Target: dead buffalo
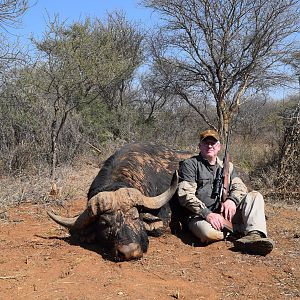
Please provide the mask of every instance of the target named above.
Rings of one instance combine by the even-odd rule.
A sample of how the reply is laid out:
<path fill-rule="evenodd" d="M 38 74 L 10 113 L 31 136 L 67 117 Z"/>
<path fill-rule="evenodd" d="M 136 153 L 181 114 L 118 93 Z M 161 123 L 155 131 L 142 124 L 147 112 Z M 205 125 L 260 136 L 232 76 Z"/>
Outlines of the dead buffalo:
<path fill-rule="evenodd" d="M 72 218 L 61 217 L 51 212 L 47 213 L 55 222 L 69 229 L 71 235 L 77 237 L 82 241 L 96 241 L 110 251 L 112 259 L 119 261 L 141 258 L 148 247 L 148 234 L 159 235 L 168 226 L 171 219 L 170 205 L 168 203 L 177 189 L 178 179 L 177 171 L 179 162 L 191 154 L 173 150 L 163 146 L 148 144 L 135 143 L 126 145 L 106 160 L 100 171 L 92 183 L 88 193 L 88 200 L 87 207 L 79 216 Z"/>

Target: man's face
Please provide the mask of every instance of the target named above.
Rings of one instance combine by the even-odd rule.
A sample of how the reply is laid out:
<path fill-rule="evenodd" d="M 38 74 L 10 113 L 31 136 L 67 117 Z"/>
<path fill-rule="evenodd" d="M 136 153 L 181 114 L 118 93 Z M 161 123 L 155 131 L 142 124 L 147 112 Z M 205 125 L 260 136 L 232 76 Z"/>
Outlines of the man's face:
<path fill-rule="evenodd" d="M 203 157 L 209 160 L 216 158 L 219 151 L 220 151 L 221 147 L 220 142 L 215 139 L 211 137 L 208 137 L 206 138 L 200 142 L 199 147 L 201 153 Z"/>

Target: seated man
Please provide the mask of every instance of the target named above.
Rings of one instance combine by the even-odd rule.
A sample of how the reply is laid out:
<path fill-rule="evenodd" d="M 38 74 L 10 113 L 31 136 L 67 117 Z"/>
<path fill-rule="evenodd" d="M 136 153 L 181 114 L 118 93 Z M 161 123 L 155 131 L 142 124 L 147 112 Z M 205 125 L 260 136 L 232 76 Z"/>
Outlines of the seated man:
<path fill-rule="evenodd" d="M 204 243 L 208 243 L 224 239 L 225 235 L 224 224 L 226 220 L 233 223 L 233 232 L 245 235 L 235 241 L 234 245 L 237 250 L 251 254 L 265 255 L 272 251 L 274 243 L 271 239 L 267 238 L 267 233 L 264 209 L 264 200 L 262 195 L 258 192 L 253 191 L 248 193 L 245 185 L 235 172 L 232 163 L 229 163 L 229 189 L 227 197 L 225 201 L 221 203 L 221 207 L 217 209 L 216 200 L 212 195 L 213 186 L 218 168 L 222 167 L 223 163 L 217 156 L 221 148 L 220 138 L 217 132 L 209 129 L 200 133 L 200 142 L 199 144 L 200 154 L 185 160 L 180 164 L 179 172 L 180 180 L 178 191 L 179 201 L 180 205 L 186 208 L 189 214 L 188 225 L 189 230 Z"/>

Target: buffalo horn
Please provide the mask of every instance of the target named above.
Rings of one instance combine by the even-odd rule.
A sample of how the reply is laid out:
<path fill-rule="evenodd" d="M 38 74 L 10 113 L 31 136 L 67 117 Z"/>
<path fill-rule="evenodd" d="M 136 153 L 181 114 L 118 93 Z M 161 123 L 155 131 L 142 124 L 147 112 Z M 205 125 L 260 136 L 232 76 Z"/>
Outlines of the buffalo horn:
<path fill-rule="evenodd" d="M 148 197 L 144 196 L 142 201 L 142 205 L 146 208 L 151 209 L 156 209 L 160 208 L 164 205 L 172 198 L 175 193 L 177 189 L 179 177 L 178 178 L 178 173 L 176 170 L 173 175 L 170 187 L 165 192 L 160 195 L 153 197 Z"/>
<path fill-rule="evenodd" d="M 47 211 L 47 213 L 52 220 L 53 220 L 60 225 L 66 228 L 75 230 L 79 230 L 84 228 L 93 221 L 93 217 L 89 211 L 89 209 L 84 210 L 79 216 L 71 218 L 63 217 L 57 215 L 49 211 Z"/>

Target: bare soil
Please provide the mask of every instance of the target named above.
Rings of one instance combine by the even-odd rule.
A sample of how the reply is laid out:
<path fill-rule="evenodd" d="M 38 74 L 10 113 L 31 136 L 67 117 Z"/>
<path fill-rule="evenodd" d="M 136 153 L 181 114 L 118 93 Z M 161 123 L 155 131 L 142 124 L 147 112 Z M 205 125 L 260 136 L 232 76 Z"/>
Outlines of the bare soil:
<path fill-rule="evenodd" d="M 141 260 L 118 263 L 107 260 L 96 246 L 82 246 L 71 243 L 67 231 L 56 224 L 47 217 L 45 210 L 50 205 L 26 203 L 6 208 L 0 215 L 0 299 L 132 299 L 136 300 L 207 299 L 295 299 L 300 298 L 300 269 L 299 265 L 300 211 L 294 207 L 281 207 L 268 204 L 266 208 L 268 220 L 269 234 L 276 242 L 275 250 L 265 257 L 244 254 L 233 251 L 231 242 L 223 241 L 203 247 L 196 244 L 191 236 L 180 238 L 168 233 L 160 237 L 151 237 L 148 251 Z M 92 167 L 67 179 L 75 189 L 79 187 L 86 192 L 89 184 L 97 171 Z M 65 215 L 74 215 L 85 207 L 86 200 L 82 197 L 64 202 L 64 207 L 53 207 Z"/>

